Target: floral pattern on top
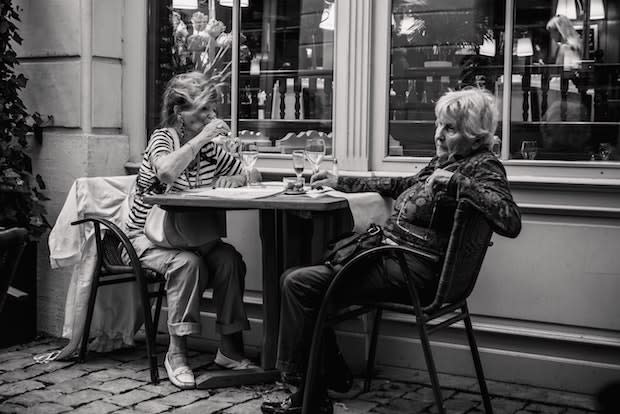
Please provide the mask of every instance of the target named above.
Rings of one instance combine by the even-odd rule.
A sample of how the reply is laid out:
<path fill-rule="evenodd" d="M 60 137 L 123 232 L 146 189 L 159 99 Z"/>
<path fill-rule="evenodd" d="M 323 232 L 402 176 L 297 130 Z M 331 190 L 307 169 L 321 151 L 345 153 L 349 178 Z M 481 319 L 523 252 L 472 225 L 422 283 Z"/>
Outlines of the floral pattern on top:
<path fill-rule="evenodd" d="M 417 175 L 405 177 L 339 177 L 336 189 L 345 192 L 377 192 L 383 196 L 395 199 L 392 214 L 385 224 L 384 231 L 389 238 L 400 244 L 407 245 L 441 255 L 445 253 L 448 242 L 457 200 L 467 199 L 486 217 L 495 232 L 504 236 L 514 238 L 521 232 L 521 214 L 512 197 L 504 168 L 500 161 L 488 150 L 481 149 L 461 159 L 442 160 L 436 156 Z M 425 180 L 439 167 L 454 173 L 449 182 L 442 186 L 441 191 L 430 194 L 425 188 Z"/>

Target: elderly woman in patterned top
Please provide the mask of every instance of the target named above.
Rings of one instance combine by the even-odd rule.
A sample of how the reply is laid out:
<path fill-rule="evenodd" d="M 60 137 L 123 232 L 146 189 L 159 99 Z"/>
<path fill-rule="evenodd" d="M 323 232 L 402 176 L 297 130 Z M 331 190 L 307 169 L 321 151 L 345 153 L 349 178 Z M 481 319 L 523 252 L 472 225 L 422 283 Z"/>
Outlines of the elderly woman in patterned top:
<path fill-rule="evenodd" d="M 249 329 L 249 322 L 244 309 L 243 296 L 246 267 L 241 256 L 234 247 L 217 239 L 195 249 L 168 249 L 155 246 L 144 234 L 146 217 L 151 206 L 142 200 L 145 195 L 205 186 L 236 187 L 246 184 L 240 161 L 213 142 L 214 138 L 228 134 L 229 129 L 225 122 L 216 118 L 214 109 L 217 96 L 214 85 L 199 72 L 176 75 L 169 82 L 163 96 L 162 115 L 162 127 L 151 134 L 137 178 L 137 188 L 126 225 L 128 233 L 143 266 L 165 274 L 170 342 L 164 364 L 171 382 L 182 389 L 195 387 L 194 375 L 187 363 L 186 336 L 201 333 L 200 300 L 205 289 L 212 286 L 217 315 L 216 330 L 220 335 L 220 345 L 215 361 L 220 366 L 233 369 L 247 368 L 252 364 L 244 358 L 242 331 Z"/>
<path fill-rule="evenodd" d="M 344 192 L 361 192 L 374 191 L 395 200 L 393 211 L 384 227 L 385 243 L 416 247 L 440 257 L 446 250 L 457 199 L 468 199 L 485 215 L 495 232 L 508 237 L 517 237 L 521 228 L 520 213 L 511 195 L 503 165 L 490 150 L 498 121 L 498 113 L 494 97 L 483 89 L 466 89 L 447 93 L 440 98 L 435 106 L 436 122 L 435 141 L 436 155 L 418 174 L 409 177 L 371 178 L 336 176 L 322 171 L 312 177 L 312 186 L 328 186 Z M 278 350 L 278 367 L 289 382 L 303 382 L 315 319 L 323 296 L 335 272 L 324 264 L 286 271 L 282 278 L 282 300 L 280 334 Z M 394 259 L 363 263 L 359 273 L 364 275 L 356 286 L 347 286 L 347 296 L 356 298 L 371 297 L 386 300 L 406 300 L 407 286 Z M 319 394 L 312 397 L 314 413 L 332 413 L 333 407 L 327 396 L 327 388 L 344 391 L 351 387 L 351 376 L 337 348 L 333 332 L 326 334 L 326 379 Z M 440 266 L 437 261 L 410 256 L 407 260 L 423 303 L 431 301 L 437 288 Z M 280 403 L 267 402 L 260 408 L 267 413 L 295 413 L 300 411 L 303 397 L 299 391 Z M 443 194 L 439 209 L 435 208 L 439 193 Z"/>

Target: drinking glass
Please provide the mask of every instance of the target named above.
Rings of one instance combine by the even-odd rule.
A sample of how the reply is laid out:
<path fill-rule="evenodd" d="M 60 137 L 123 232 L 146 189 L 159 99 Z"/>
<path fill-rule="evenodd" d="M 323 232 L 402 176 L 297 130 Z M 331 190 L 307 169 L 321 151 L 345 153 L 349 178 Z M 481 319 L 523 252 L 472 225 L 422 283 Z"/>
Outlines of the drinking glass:
<path fill-rule="evenodd" d="M 611 152 L 611 145 L 608 143 L 601 143 L 599 146 L 599 153 L 601 160 L 605 160 L 605 161 L 609 160 Z"/>
<path fill-rule="evenodd" d="M 316 174 L 319 170 L 319 166 L 325 154 L 326 150 L 326 145 L 324 139 L 320 138 L 313 138 L 306 141 L 305 149 L 305 153 L 306 157 L 313 167 L 313 174 Z"/>
<path fill-rule="evenodd" d="M 306 153 L 302 150 L 296 150 L 292 152 L 292 155 L 293 167 L 297 177 L 297 181 L 301 181 L 302 176 L 304 168 L 305 154 Z"/>
<path fill-rule="evenodd" d="M 521 144 L 521 154 L 523 159 L 532 160 L 536 158 L 538 148 L 537 147 L 537 142 L 535 141 L 524 140 Z"/>
<path fill-rule="evenodd" d="M 246 185 L 249 186 L 251 185 L 251 173 L 256 163 L 258 156 L 258 152 L 255 147 L 244 144 L 242 144 L 239 153 L 241 162 L 245 172 L 246 176 Z"/>

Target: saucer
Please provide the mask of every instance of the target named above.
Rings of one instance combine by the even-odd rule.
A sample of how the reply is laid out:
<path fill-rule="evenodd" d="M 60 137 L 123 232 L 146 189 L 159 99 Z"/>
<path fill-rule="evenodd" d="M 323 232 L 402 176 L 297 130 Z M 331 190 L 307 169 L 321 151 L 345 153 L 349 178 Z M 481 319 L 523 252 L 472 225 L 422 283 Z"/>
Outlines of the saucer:
<path fill-rule="evenodd" d="M 287 190 L 283 192 L 283 194 L 288 195 L 301 195 L 306 194 L 307 191 L 305 190 L 299 191 Z"/>

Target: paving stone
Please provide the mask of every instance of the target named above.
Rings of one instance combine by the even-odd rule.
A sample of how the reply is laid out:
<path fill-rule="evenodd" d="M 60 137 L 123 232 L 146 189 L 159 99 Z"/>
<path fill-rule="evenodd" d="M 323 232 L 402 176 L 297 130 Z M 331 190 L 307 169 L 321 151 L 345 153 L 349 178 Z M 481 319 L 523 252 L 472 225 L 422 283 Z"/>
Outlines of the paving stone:
<path fill-rule="evenodd" d="M 161 382 L 157 385 L 149 384 L 143 385 L 140 389 L 157 394 L 161 396 L 166 396 L 172 393 L 180 391 L 178 390 L 180 389 L 169 382 Z"/>
<path fill-rule="evenodd" d="M 31 380 L 22 381 L 0 385 L 0 395 L 3 396 L 8 397 L 25 393 L 26 392 L 37 389 L 44 388 L 43 384 L 37 381 Z"/>
<path fill-rule="evenodd" d="M 98 385 L 91 387 L 101 391 L 111 392 L 109 393 L 118 394 L 130 390 L 135 389 L 145 384 L 135 380 L 124 378 L 120 378 L 118 379 L 102 383 Z"/>
<path fill-rule="evenodd" d="M 261 398 L 255 399 L 239 404 L 235 405 L 223 411 L 223 413 L 228 414 L 240 414 L 259 413 L 261 412 L 260 408 L 263 401 L 262 397 Z"/>
<path fill-rule="evenodd" d="M 564 407 L 547 405 L 543 404 L 535 403 L 531 403 L 526 405 L 525 410 L 536 413 L 553 414 L 559 414 L 566 410 Z"/>
<path fill-rule="evenodd" d="M 573 408 L 587 410 L 596 410 L 597 408 L 595 397 L 589 395 L 549 390 L 545 390 L 545 399 L 540 401 L 556 405 L 564 405 Z"/>
<path fill-rule="evenodd" d="M 99 371 L 103 369 L 112 368 L 120 366 L 122 362 L 109 359 L 105 359 L 104 360 L 105 356 L 90 359 L 87 357 L 86 363 L 78 364 L 77 366 L 82 369 L 86 371 L 91 372 Z"/>
<path fill-rule="evenodd" d="M 136 372 L 132 370 L 118 368 L 109 368 L 94 372 L 89 374 L 89 378 L 100 381 L 108 381 L 120 378 L 132 378 L 136 376 Z"/>
<path fill-rule="evenodd" d="M 109 353 L 108 356 L 111 359 L 123 362 L 127 362 L 132 361 L 138 359 L 144 358 L 146 354 L 146 349 L 142 347 L 138 348 L 126 348 L 114 351 Z"/>
<path fill-rule="evenodd" d="M 377 407 L 377 403 L 373 402 L 358 400 L 342 400 L 334 404 L 334 414 L 361 414 L 370 412 L 373 408 Z"/>
<path fill-rule="evenodd" d="M 143 359 L 134 360 L 122 363 L 121 362 L 118 366 L 123 369 L 131 370 L 136 371 L 140 371 L 151 368 L 149 366 L 148 360 L 145 358 L 141 358 Z"/>
<path fill-rule="evenodd" d="M 429 403 L 420 402 L 401 398 L 397 398 L 392 400 L 387 403 L 373 409 L 373 412 L 384 414 L 393 414 L 407 412 L 411 412 L 415 413 L 420 412 L 426 409 L 429 405 Z"/>
<path fill-rule="evenodd" d="M 0 406 L 0 413 L 5 414 L 17 414 L 24 413 L 26 412 L 26 408 L 22 406 L 14 404 L 6 403 L 1 403 Z"/>
<path fill-rule="evenodd" d="M 569 408 L 562 414 L 582 414 L 591 413 L 591 411 L 587 410 L 577 409 L 573 408 Z"/>
<path fill-rule="evenodd" d="M 499 414 L 502 413 L 509 413 L 511 414 L 525 407 L 526 403 L 525 401 L 511 400 L 503 398 L 494 398 L 491 400 L 491 404 L 495 413 Z"/>
<path fill-rule="evenodd" d="M 63 382 L 58 383 L 48 387 L 47 389 L 52 390 L 59 391 L 63 393 L 71 393 L 77 391 L 91 388 L 95 388 L 101 385 L 101 382 L 85 376 L 77 378 Z"/>
<path fill-rule="evenodd" d="M 21 359 L 26 357 L 30 357 L 33 356 L 29 353 L 22 351 L 14 351 L 12 352 L 8 352 L 0 353 L 0 369 L 4 369 L 3 367 L 3 363 L 12 360 L 17 359 Z"/>
<path fill-rule="evenodd" d="M 1 364 L 2 371 L 11 371 L 25 368 L 29 366 L 35 365 L 36 363 L 32 357 L 33 356 L 23 356 L 25 357 L 13 359 L 6 361 Z"/>
<path fill-rule="evenodd" d="M 123 407 L 127 407 L 132 406 L 143 401 L 149 400 L 157 397 L 158 395 L 150 392 L 138 389 L 125 393 L 112 396 L 104 399 L 103 401 L 107 402 Z"/>
<path fill-rule="evenodd" d="M 469 399 L 459 398 L 452 398 L 444 401 L 444 407 L 447 414 L 458 414 L 468 412 L 479 405 L 479 403 L 475 401 Z M 429 409 L 429 413 L 437 413 L 439 412 L 436 404 L 433 404 Z"/>
<path fill-rule="evenodd" d="M 55 414 L 68 412 L 73 410 L 72 408 L 61 405 L 60 404 L 45 402 L 27 409 L 26 413 L 31 414 Z"/>
<path fill-rule="evenodd" d="M 188 358 L 188 365 L 194 370 L 200 367 L 201 367 L 212 364 L 215 356 L 213 354 L 205 353 L 201 353 L 201 354 Z"/>
<path fill-rule="evenodd" d="M 112 404 L 100 401 L 95 401 L 88 404 L 80 407 L 72 412 L 74 414 L 107 414 L 118 410 L 120 407 Z"/>
<path fill-rule="evenodd" d="M 93 401 L 102 399 L 111 395 L 110 393 L 95 390 L 87 389 L 73 393 L 64 395 L 57 400 L 56 402 L 66 406 L 79 406 Z"/>
<path fill-rule="evenodd" d="M 37 377 L 37 381 L 54 384 L 60 383 L 81 377 L 88 373 L 84 370 L 73 367 L 72 367 L 59 370 Z"/>
<path fill-rule="evenodd" d="M 405 394 L 402 398 L 414 400 L 421 402 L 435 403 L 435 399 L 434 394 L 432 388 L 425 387 L 421 387 L 416 391 Z M 450 398 L 457 393 L 451 390 L 442 389 L 442 395 L 443 401 Z"/>
<path fill-rule="evenodd" d="M 359 394 L 358 399 L 375 402 L 380 405 L 383 405 L 388 403 L 392 400 L 399 398 L 406 394 L 405 390 L 398 390 L 388 391 L 379 390 L 375 391 L 371 391 L 367 393 Z"/>
<path fill-rule="evenodd" d="M 9 383 L 23 380 L 32 378 L 37 376 L 42 373 L 32 370 L 21 369 L 21 370 L 8 371 L 0 374 L 0 380 L 3 383 Z"/>
<path fill-rule="evenodd" d="M 209 400 L 203 400 L 194 403 L 190 405 L 174 410 L 174 414 L 208 414 L 213 413 L 229 408 L 232 404 L 221 402 L 217 402 Z"/>
<path fill-rule="evenodd" d="M 21 405 L 29 407 L 35 405 L 39 404 L 43 402 L 54 402 L 63 395 L 59 392 L 55 391 L 51 391 L 47 389 L 40 389 L 31 391 L 25 393 L 11 398 L 7 402 Z"/>
<path fill-rule="evenodd" d="M 187 390 L 173 393 L 159 400 L 164 404 L 174 407 L 186 406 L 191 404 L 200 399 L 208 397 L 209 393 L 202 390 Z"/>
<path fill-rule="evenodd" d="M 151 400 L 142 402 L 133 407 L 139 411 L 146 412 L 152 414 L 156 414 L 170 409 L 170 406 L 162 403 L 158 400 Z"/>
<path fill-rule="evenodd" d="M 261 396 L 261 393 L 251 389 L 227 388 L 226 389 L 216 390 L 216 393 L 210 397 L 210 400 L 220 402 L 237 404 L 257 398 Z"/>

